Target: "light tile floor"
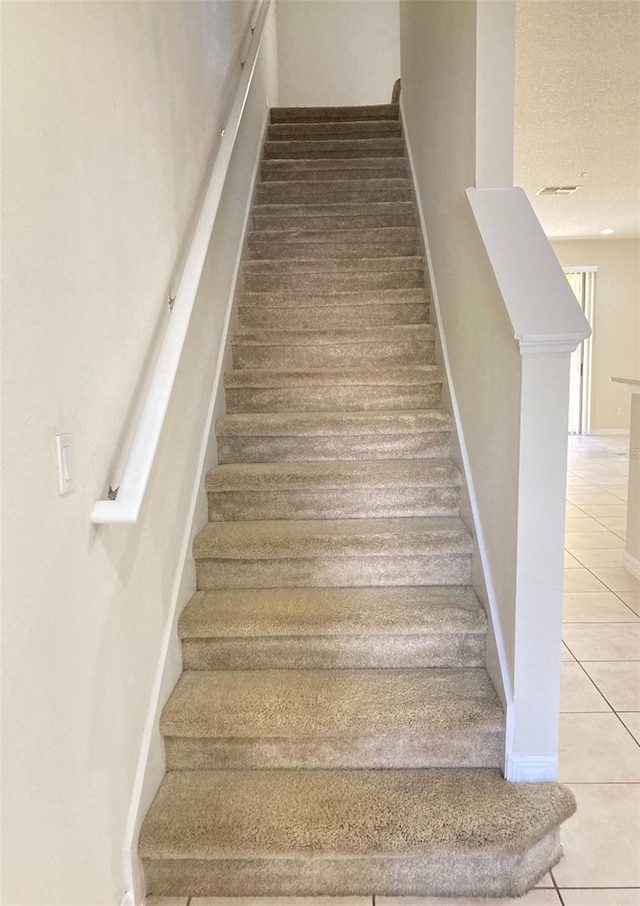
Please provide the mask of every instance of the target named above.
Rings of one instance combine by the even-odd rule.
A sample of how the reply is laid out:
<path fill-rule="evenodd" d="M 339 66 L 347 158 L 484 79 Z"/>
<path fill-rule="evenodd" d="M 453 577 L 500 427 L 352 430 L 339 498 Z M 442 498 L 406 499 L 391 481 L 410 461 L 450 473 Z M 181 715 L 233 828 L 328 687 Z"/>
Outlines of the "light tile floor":
<path fill-rule="evenodd" d="M 523 898 L 504 900 L 375 897 L 319 898 L 246 899 L 190 898 L 148 898 L 147 906 L 312 906 L 476 906 L 480 903 L 529 906 L 640 906 L 640 582 L 621 567 L 626 515 L 626 487 L 628 463 L 627 437 L 570 437 L 569 444 L 563 647 L 560 730 L 560 779 L 572 788 L 578 803 L 578 812 L 563 828 L 564 856 L 560 864 Z"/>

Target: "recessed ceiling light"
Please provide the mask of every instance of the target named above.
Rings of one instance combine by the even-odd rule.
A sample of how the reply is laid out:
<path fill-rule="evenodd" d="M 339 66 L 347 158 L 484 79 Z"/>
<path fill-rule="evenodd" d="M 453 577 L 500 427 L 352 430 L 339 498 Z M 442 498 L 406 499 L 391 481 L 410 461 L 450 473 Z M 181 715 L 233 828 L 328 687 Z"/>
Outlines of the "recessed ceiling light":
<path fill-rule="evenodd" d="M 600 231 L 601 236 L 602 235 L 609 235 L 614 234 L 615 230 L 611 228 L 606 228 Z"/>

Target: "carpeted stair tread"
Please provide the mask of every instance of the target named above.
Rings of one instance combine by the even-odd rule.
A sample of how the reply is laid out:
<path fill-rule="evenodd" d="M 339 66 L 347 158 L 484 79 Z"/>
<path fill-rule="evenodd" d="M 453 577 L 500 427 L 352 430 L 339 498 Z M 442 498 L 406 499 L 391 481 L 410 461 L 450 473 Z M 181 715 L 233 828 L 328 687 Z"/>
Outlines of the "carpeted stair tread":
<path fill-rule="evenodd" d="M 255 292 L 340 292 L 393 289 L 424 288 L 424 271 L 419 258 L 381 258 L 328 260 L 320 259 L 309 261 L 296 260 L 290 261 L 248 260 L 243 267 L 243 290 Z"/>
<path fill-rule="evenodd" d="M 350 179 L 330 179 L 328 175 L 325 179 L 316 181 L 292 180 L 260 182 L 256 189 L 256 200 L 258 204 L 289 204 L 354 201 L 360 203 L 370 201 L 411 201 L 411 181 L 405 177 Z"/>
<path fill-rule="evenodd" d="M 421 459 L 340 462 L 280 463 L 220 465 L 209 473 L 206 482 L 210 520 L 329 519 L 387 517 L 454 516 L 459 514 L 460 471 L 449 459 Z"/>
<path fill-rule="evenodd" d="M 170 769 L 251 766 L 258 752 L 271 767 L 410 767 L 459 765 L 497 767 L 504 724 L 502 707 L 484 669 L 412 669 L 185 671 L 162 711 L 159 729 L 170 741 L 167 756 Z"/>
<path fill-rule="evenodd" d="M 482 635 L 486 633 L 486 617 L 472 589 L 464 586 L 454 587 L 425 587 L 326 589 L 319 588 L 275 589 L 232 589 L 196 592 L 180 616 L 178 630 L 181 639 L 232 638 L 323 636 L 334 638 L 347 635 L 395 636 L 468 633 Z"/>
<path fill-rule="evenodd" d="M 262 292 L 245 290 L 240 293 L 239 304 L 244 307 L 255 306 L 267 308 L 283 308 L 298 309 L 302 307 L 316 307 L 324 305 L 326 308 L 362 306 L 386 306 L 403 303 L 429 305 L 429 293 L 425 287 L 403 289 L 380 289 L 339 292 L 308 292 L 302 291 Z"/>
<path fill-rule="evenodd" d="M 197 591 L 181 615 L 178 628 L 182 642 L 184 670 L 198 670 L 388 668 L 485 667 L 487 619 L 472 589 L 464 586 L 387 588 L 292 588 L 219 589 L 214 592 Z"/>
<path fill-rule="evenodd" d="M 380 227 L 368 229 L 321 230 L 256 230 L 248 233 L 249 260 L 262 259 L 332 259 L 338 261 L 345 258 L 365 260 L 382 257 L 399 259 L 419 257 L 418 233 L 415 227 Z M 398 268 L 398 261 L 390 262 L 392 268 Z M 382 267 L 379 262 L 377 269 L 390 269 Z"/>
<path fill-rule="evenodd" d="M 342 368 L 336 367 L 301 370 L 279 369 L 237 369 L 226 372 L 224 379 L 225 388 L 229 389 L 255 387 L 260 388 L 275 388 L 291 386 L 297 387 L 304 386 L 312 387 L 320 385 L 327 387 L 334 385 L 343 388 L 347 386 L 355 387 L 360 386 L 374 387 L 395 386 L 421 386 L 442 381 L 442 371 L 438 365 L 413 365 L 382 368 Z"/>
<path fill-rule="evenodd" d="M 208 523 L 195 537 L 193 547 L 195 559 L 203 558 L 267 560 L 301 558 L 323 558 L 435 556 L 439 554 L 470 554 L 472 550 L 472 539 L 464 523 L 459 518 L 415 518 L 312 520 L 269 520 L 250 522 Z"/>
<path fill-rule="evenodd" d="M 238 327 L 232 336 L 233 368 L 257 367 L 262 368 L 293 368 L 358 367 L 364 365 L 374 367 L 394 366 L 397 361 L 418 365 L 432 363 L 434 354 L 434 328 L 426 324 L 383 327 L 363 327 L 359 330 L 342 328 L 321 330 L 301 329 L 263 328 Z"/>
<path fill-rule="evenodd" d="M 424 286 L 424 259 L 419 255 L 394 256 L 390 255 L 383 258 L 375 257 L 360 257 L 353 259 L 328 258 L 321 261 L 301 258 L 295 259 L 284 258 L 276 260 L 246 260 L 243 266 L 243 273 L 246 277 L 275 276 L 305 277 L 300 280 L 302 288 L 310 284 L 312 278 L 337 277 L 338 285 L 347 283 L 352 276 L 382 276 L 391 281 L 397 281 L 398 285 L 389 288 L 403 289 L 400 280 L 405 272 L 415 276 L 420 276 L 421 281 L 420 286 Z M 346 285 L 344 291 L 350 291 Z"/>
<path fill-rule="evenodd" d="M 294 123 L 282 123 L 270 124 L 267 128 L 267 141 L 285 140 L 318 139 L 339 138 L 343 140 L 351 138 L 374 138 L 393 137 L 400 138 L 402 134 L 401 125 L 399 119 L 373 120 L 366 120 L 334 121 L 326 121 L 315 123 L 298 122 Z"/>
<path fill-rule="evenodd" d="M 387 119 L 399 119 L 399 104 L 390 104 L 388 105 L 378 105 L 343 107 L 320 106 L 308 107 L 280 107 L 270 108 L 270 123 L 313 122 L 322 122 L 327 121 L 337 122 Z"/>
<path fill-rule="evenodd" d="M 423 325 L 402 325 L 386 327 L 354 329 L 348 328 L 340 328 L 327 330 L 315 329 L 250 328 L 244 327 L 237 328 L 233 336 L 233 343 L 238 345 L 253 346 L 321 346 L 381 343 L 391 343 L 410 339 L 427 347 L 434 339 L 435 333 L 433 325 L 425 324 Z"/>
<path fill-rule="evenodd" d="M 406 301 L 401 298 L 378 303 L 372 298 L 370 302 L 363 301 L 363 293 L 335 294 L 329 290 L 324 293 L 256 293 L 249 291 L 243 294 L 238 309 L 238 321 L 243 327 L 258 328 L 264 327 L 276 329 L 320 329 L 397 326 L 428 323 L 429 298 L 424 293 L 419 300 L 410 298 Z M 354 295 L 355 301 L 350 305 L 349 295 Z M 370 290 L 373 294 L 386 290 Z M 302 300 L 299 306 L 295 304 L 296 299 Z"/>
<path fill-rule="evenodd" d="M 264 436 L 322 437 L 328 434 L 336 436 L 367 436 L 371 434 L 410 434 L 428 432 L 450 433 L 453 425 L 451 415 L 441 410 L 404 411 L 338 412 L 309 413 L 305 412 L 273 413 L 242 413 L 221 417 L 216 423 L 216 433 L 217 437 Z"/>
<path fill-rule="evenodd" d="M 415 240 L 419 236 L 415 226 L 409 227 L 379 227 L 363 229 L 359 228 L 336 230 L 255 230 L 248 233 L 249 244 L 272 242 L 278 245 L 289 243 L 300 244 L 304 243 L 313 244 L 324 242 L 329 243 L 378 243 L 384 240 Z"/>
<path fill-rule="evenodd" d="M 504 780 L 499 770 L 475 769 L 432 769 L 428 770 L 243 771 L 197 772 L 170 772 L 164 778 L 141 830 L 139 852 L 143 858 L 184 860 L 197 859 L 284 859 L 302 856 L 312 859 L 335 856 L 346 859 L 387 854 L 429 856 L 441 854 L 450 860 L 478 851 L 494 856 L 498 853 L 523 853 L 575 812 L 575 801 L 569 789 L 556 783 L 515 784 Z"/>
<path fill-rule="evenodd" d="M 350 238 L 340 242 L 340 236 L 333 239 L 323 238 L 317 241 L 310 241 L 304 237 L 299 240 L 286 234 L 281 238 L 267 238 L 248 236 L 249 260 L 306 259 L 322 260 L 327 259 L 337 260 L 344 259 L 383 258 L 417 255 L 418 247 L 417 235 L 408 235 L 400 233 L 395 236 L 380 236 L 379 238 L 360 241 Z"/>
<path fill-rule="evenodd" d="M 364 330 L 421 324 L 427 326 L 429 306 L 429 294 L 425 288 L 420 286 L 406 289 L 368 289 L 345 292 L 326 291 L 322 292 L 300 289 L 293 289 L 281 291 L 254 291 L 246 289 L 240 293 L 238 303 L 238 319 L 243 328 L 257 329 L 346 330 Z"/>
<path fill-rule="evenodd" d="M 243 462 L 312 462 L 323 461 L 344 462 L 358 460 L 376 461 L 390 459 L 443 457 L 448 455 L 451 426 L 450 415 L 437 410 L 398 410 L 387 412 L 374 410 L 367 412 L 319 412 L 241 413 L 225 416 L 216 423 L 220 463 Z"/>
<path fill-rule="evenodd" d="M 329 139 L 313 138 L 298 139 L 294 138 L 264 142 L 264 160 L 277 159 L 281 160 L 300 159 L 327 159 L 333 157 L 338 159 L 353 158 L 369 158 L 377 156 L 387 157 L 392 156 L 405 157 L 406 153 L 402 137 L 367 137 L 342 139 L 338 136 Z"/>
<path fill-rule="evenodd" d="M 255 205 L 252 210 L 253 229 L 310 229 L 325 230 L 358 228 L 364 229 L 388 226 L 416 226 L 417 222 L 413 205 L 409 202 L 372 202 L 361 204 L 328 203 L 322 204 L 291 204 L 279 205 L 275 204 Z"/>
<path fill-rule="evenodd" d="M 387 488 L 459 487 L 462 479 L 460 471 L 451 460 L 431 459 L 367 462 L 308 463 L 286 464 L 276 463 L 219 465 L 207 474 L 205 487 L 208 492 L 265 491 L 292 490 L 296 488 L 335 490 L 347 490 L 354 487 Z"/>
<path fill-rule="evenodd" d="M 408 178 L 408 164 L 405 158 L 397 156 L 392 157 L 356 158 L 322 158 L 283 160 L 265 160 L 261 167 L 261 182 L 280 181 L 305 181 L 310 182 L 331 180 Z"/>
<path fill-rule="evenodd" d="M 374 367 L 361 363 L 358 367 L 289 368 L 244 368 L 225 372 L 224 381 L 228 413 L 246 412 L 321 411 L 365 411 L 381 409 L 422 409 L 435 407 L 440 402 L 442 383 L 441 367 L 434 365 L 419 365 Z"/>
<path fill-rule="evenodd" d="M 357 158 L 350 157 L 340 158 L 332 157 L 324 158 L 265 159 L 261 165 L 261 175 L 282 173 L 287 178 L 292 171 L 303 173 L 328 171 L 330 178 L 337 178 L 332 175 L 334 171 L 343 169 L 357 172 L 361 170 L 366 173 L 370 168 L 376 170 L 385 166 L 402 171 L 402 176 L 408 176 L 408 160 L 405 156 L 391 155 L 385 158 L 380 156 Z"/>
<path fill-rule="evenodd" d="M 208 474 L 206 481 L 210 520 L 319 519 L 416 516 L 453 516 L 459 513 L 460 471 L 449 459 L 421 459 L 336 462 L 237 464 L 219 465 Z"/>

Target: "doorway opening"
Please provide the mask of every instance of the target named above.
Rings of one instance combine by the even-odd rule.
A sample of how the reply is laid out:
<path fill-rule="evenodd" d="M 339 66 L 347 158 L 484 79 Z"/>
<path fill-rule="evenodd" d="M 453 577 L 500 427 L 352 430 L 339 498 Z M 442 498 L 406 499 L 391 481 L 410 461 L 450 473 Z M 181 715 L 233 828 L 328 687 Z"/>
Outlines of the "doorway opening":
<path fill-rule="evenodd" d="M 592 345 L 595 310 L 595 279 L 597 270 L 597 266 L 573 266 L 564 268 L 567 279 L 592 329 L 592 334 L 580 344 L 571 356 L 570 369 L 570 385 L 568 430 L 571 435 L 587 435 L 591 433 L 591 391 L 592 369 Z"/>

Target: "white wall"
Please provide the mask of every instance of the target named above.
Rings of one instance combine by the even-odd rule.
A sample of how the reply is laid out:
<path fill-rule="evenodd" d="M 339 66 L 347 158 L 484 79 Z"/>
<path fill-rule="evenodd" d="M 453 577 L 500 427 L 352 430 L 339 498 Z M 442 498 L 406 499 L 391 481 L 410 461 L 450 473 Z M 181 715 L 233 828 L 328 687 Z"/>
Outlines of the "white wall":
<path fill-rule="evenodd" d="M 327 106 L 385 104 L 390 103 L 393 84 L 400 74 L 399 47 L 399 13 L 398 0 L 277 0 L 280 94 L 280 103 L 284 106 Z"/>
<path fill-rule="evenodd" d="M 203 435 L 252 168 L 266 111 L 265 96 L 278 100 L 273 46 L 257 72 L 256 88 L 248 107 L 177 383 L 145 504 L 138 525 L 93 528 L 90 509 L 114 475 L 114 456 L 134 403 L 133 398 L 167 317 L 165 303 L 178 253 L 191 222 L 205 172 L 240 71 L 235 59 L 251 7 L 246 2 L 3 4 L 3 617 L 3 902 L 33 906 L 119 904 L 124 888 L 122 850 L 145 717 L 164 632 L 178 593 L 178 609 L 195 587 L 191 559 L 181 576 L 181 550 L 188 541 L 198 462 L 207 439 Z M 76 490 L 64 498 L 57 495 L 54 438 L 63 431 L 73 434 L 77 466 Z M 206 519 L 204 494 L 199 494 L 195 527 Z"/>
<path fill-rule="evenodd" d="M 631 398 L 626 387 L 610 383 L 610 376 L 640 378 L 640 239 L 595 239 L 591 240 L 551 240 L 554 251 L 563 266 L 597 265 L 595 315 L 594 319 L 591 429 L 598 432 L 629 430 Z"/>

